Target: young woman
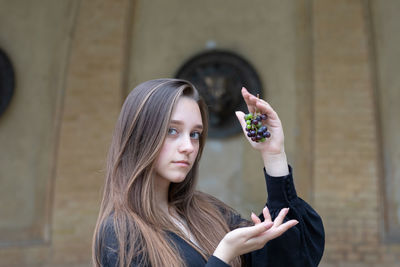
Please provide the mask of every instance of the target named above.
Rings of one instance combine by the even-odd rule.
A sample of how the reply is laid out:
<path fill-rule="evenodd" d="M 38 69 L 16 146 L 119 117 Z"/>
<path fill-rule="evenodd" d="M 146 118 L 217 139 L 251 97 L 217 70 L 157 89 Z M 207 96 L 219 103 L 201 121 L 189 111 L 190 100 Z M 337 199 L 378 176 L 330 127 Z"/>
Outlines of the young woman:
<path fill-rule="evenodd" d="M 93 240 L 93 260 L 95 266 L 268 266 L 317 266 L 322 256 L 324 245 L 324 233 L 321 219 L 313 209 L 296 195 L 291 170 L 288 166 L 284 149 L 284 137 L 281 123 L 276 113 L 268 103 L 252 95 L 243 87 L 242 94 L 250 112 L 257 109 L 269 117 L 265 121 L 272 136 L 263 143 L 250 142 L 253 148 L 259 151 L 263 160 L 268 193 L 267 205 L 259 217 L 251 213 L 251 221 L 244 219 L 232 209 L 212 196 L 196 191 L 198 167 L 207 134 L 207 113 L 205 104 L 192 84 L 184 80 L 170 79 L 158 79 L 142 83 L 129 94 L 122 108 L 114 133 L 109 153 L 103 198 Z M 243 112 L 236 112 L 243 129 L 246 125 Z"/>

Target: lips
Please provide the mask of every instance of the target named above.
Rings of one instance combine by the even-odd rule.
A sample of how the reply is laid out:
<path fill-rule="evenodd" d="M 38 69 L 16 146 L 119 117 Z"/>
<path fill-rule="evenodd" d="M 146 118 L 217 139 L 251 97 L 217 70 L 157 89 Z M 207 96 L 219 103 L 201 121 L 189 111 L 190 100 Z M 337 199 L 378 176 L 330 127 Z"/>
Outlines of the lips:
<path fill-rule="evenodd" d="M 173 161 L 173 163 L 178 165 L 181 166 L 190 166 L 190 163 L 188 161 L 182 160 L 180 161 Z"/>

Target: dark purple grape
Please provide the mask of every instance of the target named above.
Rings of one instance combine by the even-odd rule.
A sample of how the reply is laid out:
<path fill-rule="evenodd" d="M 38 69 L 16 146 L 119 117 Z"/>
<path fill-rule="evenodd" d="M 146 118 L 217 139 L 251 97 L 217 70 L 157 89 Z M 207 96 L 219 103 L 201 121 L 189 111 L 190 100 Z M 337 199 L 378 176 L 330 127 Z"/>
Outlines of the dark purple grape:
<path fill-rule="evenodd" d="M 247 136 L 253 141 L 258 143 L 260 142 L 264 142 L 266 138 L 268 138 L 272 135 L 267 131 L 267 127 L 263 125 L 261 121 L 266 119 L 269 117 L 265 114 L 261 114 L 257 113 L 253 114 L 251 113 L 247 113 L 249 114 L 245 114 L 244 118 L 246 121 L 246 126 L 245 128 L 247 132 Z"/>

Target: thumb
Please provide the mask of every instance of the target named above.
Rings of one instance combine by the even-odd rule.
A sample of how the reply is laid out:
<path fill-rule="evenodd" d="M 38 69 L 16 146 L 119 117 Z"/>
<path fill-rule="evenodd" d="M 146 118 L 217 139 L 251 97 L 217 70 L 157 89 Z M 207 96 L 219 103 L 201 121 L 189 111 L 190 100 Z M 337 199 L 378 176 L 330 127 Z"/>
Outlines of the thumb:
<path fill-rule="evenodd" d="M 244 119 L 245 114 L 241 111 L 236 111 L 235 113 L 240 124 L 241 124 L 242 128 L 242 130 L 246 133 L 245 129 L 246 125 L 246 123 Z"/>

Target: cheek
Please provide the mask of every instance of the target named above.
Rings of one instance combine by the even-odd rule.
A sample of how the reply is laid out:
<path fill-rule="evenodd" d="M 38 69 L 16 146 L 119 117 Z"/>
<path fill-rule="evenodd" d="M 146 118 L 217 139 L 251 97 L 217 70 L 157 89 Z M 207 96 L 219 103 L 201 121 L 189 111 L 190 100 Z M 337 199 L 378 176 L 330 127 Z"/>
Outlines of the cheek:
<path fill-rule="evenodd" d="M 161 149 L 160 153 L 157 158 L 156 163 L 157 161 L 157 165 L 159 165 L 168 160 L 170 152 L 170 143 L 169 145 L 167 141 L 165 141 Z"/>
<path fill-rule="evenodd" d="M 198 141 L 197 143 L 193 144 L 194 148 L 194 150 L 193 157 L 196 158 L 198 154 L 200 146 Z"/>

